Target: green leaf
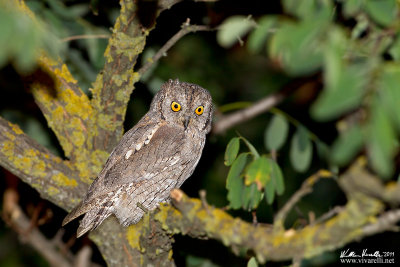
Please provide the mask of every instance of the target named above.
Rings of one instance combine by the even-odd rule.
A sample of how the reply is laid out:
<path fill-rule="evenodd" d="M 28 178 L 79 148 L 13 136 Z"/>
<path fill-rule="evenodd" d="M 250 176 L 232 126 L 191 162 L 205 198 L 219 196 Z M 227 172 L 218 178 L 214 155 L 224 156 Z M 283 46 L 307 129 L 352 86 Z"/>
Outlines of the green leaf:
<path fill-rule="evenodd" d="M 317 151 L 319 158 L 326 160 L 329 158 L 330 158 L 330 149 L 327 144 L 319 140 L 316 140 L 315 143 Z"/>
<path fill-rule="evenodd" d="M 325 121 L 337 118 L 343 114 L 359 106 L 362 100 L 364 94 L 363 90 L 366 78 L 366 74 L 363 70 L 361 65 L 344 66 L 335 83 L 336 84 L 326 84 L 323 92 L 319 96 L 317 100 L 311 108 L 311 113 L 314 118 L 321 121 Z"/>
<path fill-rule="evenodd" d="M 324 57 L 325 59 L 325 64 L 324 80 L 325 88 L 311 108 L 311 113 L 313 117 L 319 120 L 324 121 L 336 118 L 340 116 L 344 113 L 355 108 L 361 103 L 364 93 L 363 89 L 368 79 L 365 67 L 365 64 L 359 63 L 348 64 L 343 60 L 347 43 L 346 38 L 341 30 L 336 29 L 329 34 L 329 45 L 325 51 Z"/>
<path fill-rule="evenodd" d="M 266 130 L 264 135 L 264 139 L 265 145 L 268 150 L 279 150 L 282 146 L 286 140 L 288 133 L 289 126 L 287 121 L 286 118 L 281 115 L 277 114 L 271 120 Z"/>
<path fill-rule="evenodd" d="M 20 33 L 23 38 L 20 42 L 18 51 L 16 51 L 16 64 L 22 68 L 29 68 L 29 67 L 38 55 L 37 54 L 37 49 L 41 46 L 42 38 L 42 33 L 40 28 L 32 27 L 31 29 L 23 27 L 25 29 L 21 29 Z"/>
<path fill-rule="evenodd" d="M 387 113 L 400 132 L 400 64 L 387 64 L 383 65 L 382 72 L 379 78 L 378 86 L 381 90 L 379 91 L 383 107 L 385 108 Z"/>
<path fill-rule="evenodd" d="M 300 23 L 296 23 L 287 21 L 282 23 L 280 28 L 272 38 L 269 47 L 269 54 L 274 61 L 281 64 L 287 73 L 291 75 L 306 75 L 314 72 L 322 66 L 323 58 L 323 45 L 322 40 L 325 39 L 324 34 L 328 31 L 329 21 L 329 14 L 328 17 L 319 16 L 312 20 L 301 21 Z"/>
<path fill-rule="evenodd" d="M 17 70 L 22 72 L 31 71 L 36 64 L 36 61 L 40 55 L 40 51 L 43 50 L 52 56 L 54 56 L 53 52 L 57 52 L 60 46 L 60 42 L 58 42 L 47 28 L 47 24 L 43 23 L 38 17 L 34 21 L 27 15 L 10 4 L 6 1 L 0 1 L 0 67 L 10 62 Z"/>
<path fill-rule="evenodd" d="M 186 256 L 186 260 L 184 266 L 189 267 L 220 267 L 220 265 L 218 265 L 211 260 L 211 259 L 204 257 L 197 256 L 189 254 Z"/>
<path fill-rule="evenodd" d="M 363 1 L 365 0 L 341 0 L 343 7 L 343 13 L 346 19 L 354 16 L 358 14 L 356 13 L 359 13 L 362 7 Z"/>
<path fill-rule="evenodd" d="M 69 48 L 68 55 L 68 67 L 72 75 L 78 80 L 78 84 L 80 85 L 82 89 L 85 93 L 89 93 L 89 88 L 93 86 L 91 83 L 96 79 L 97 73 L 93 68 L 93 65 L 85 58 L 79 50 L 73 48 Z"/>
<path fill-rule="evenodd" d="M 89 7 L 88 4 L 78 4 L 71 6 L 68 7 L 63 4 L 61 0 L 47 0 L 46 2 L 48 3 L 54 13 L 63 18 L 72 20 L 84 16 L 89 11 Z"/>
<path fill-rule="evenodd" d="M 312 144 L 310 139 L 308 133 L 304 127 L 299 126 L 296 132 L 293 136 L 291 141 L 290 156 L 291 163 L 295 170 L 299 172 L 305 172 L 309 167 L 311 162 L 312 156 Z"/>
<path fill-rule="evenodd" d="M 261 191 L 270 179 L 270 175 L 271 171 L 270 161 L 264 156 L 261 156 L 250 163 L 246 169 L 245 176 L 245 184 L 246 186 L 250 185 L 254 183 L 256 184 L 259 191 Z"/>
<path fill-rule="evenodd" d="M 154 70 L 155 70 L 159 63 L 158 61 L 155 62 L 153 61 L 154 62 L 146 72 L 141 75 L 140 80 L 140 81 L 145 83 L 152 78 L 156 76 L 157 75 L 153 75 Z M 142 54 L 142 60 L 143 64 L 148 63 L 146 62 L 152 61 L 152 58 L 156 53 L 156 49 L 152 47 L 148 47 L 150 48 L 145 48 Z"/>
<path fill-rule="evenodd" d="M 321 1 L 313 0 L 283 0 L 282 2 L 284 8 L 286 12 L 290 13 L 304 19 L 312 17 L 317 12 L 317 8 L 319 5 L 319 3 L 316 3 Z"/>
<path fill-rule="evenodd" d="M 371 118 L 368 127 L 367 137 L 367 141 L 368 155 L 371 161 L 372 168 L 383 178 L 388 179 L 393 173 L 393 158 L 396 146 L 395 147 L 396 140 L 394 131 L 390 122 L 389 117 L 381 103 L 376 99 L 371 109 Z"/>
<path fill-rule="evenodd" d="M 251 28 L 255 26 L 255 22 L 251 19 L 247 17 L 243 16 L 232 16 L 228 18 L 221 24 L 217 33 L 217 41 L 221 46 L 225 48 L 229 48 L 237 42 L 251 30 Z"/>
<path fill-rule="evenodd" d="M 268 38 L 272 33 L 273 32 L 273 28 L 276 27 L 277 23 L 277 18 L 276 16 L 266 15 L 261 18 L 258 22 L 256 28 L 250 33 L 248 38 L 247 45 L 248 50 L 252 53 L 260 53 L 263 48 Z"/>
<path fill-rule="evenodd" d="M 354 125 L 347 131 L 339 136 L 339 137 L 334 143 L 332 147 L 331 155 L 332 161 L 340 166 L 343 166 L 351 161 L 361 149 L 363 144 L 363 135 L 361 129 L 358 125 Z"/>
<path fill-rule="evenodd" d="M 273 160 L 272 159 L 268 159 L 270 163 L 271 169 L 271 181 L 270 185 L 272 182 L 275 186 L 276 192 L 278 195 L 282 195 L 285 189 L 285 187 L 283 175 L 281 169 L 277 163 Z"/>
<path fill-rule="evenodd" d="M 86 39 L 80 40 L 78 41 L 82 43 L 85 45 L 88 52 L 89 58 L 91 63 L 98 69 L 103 67 L 104 65 L 105 60 L 104 58 L 104 54 L 108 41 L 107 39 L 99 38 L 88 38 Z M 89 25 L 84 27 L 84 34 L 89 36 L 102 34 L 103 35 L 107 35 L 108 33 L 101 29 L 95 28 L 94 27 Z"/>
<path fill-rule="evenodd" d="M 351 39 L 356 40 L 354 39 L 361 38 L 362 34 L 369 28 L 367 27 L 371 27 L 369 19 L 368 20 L 367 16 L 357 16 L 356 19 L 357 23 L 353 28 L 351 32 Z"/>
<path fill-rule="evenodd" d="M 276 187 L 275 183 L 272 182 L 272 178 L 271 180 L 270 178 L 265 186 L 265 195 L 267 204 L 270 205 L 274 202 L 275 196 Z"/>
<path fill-rule="evenodd" d="M 163 83 L 164 85 L 165 81 L 159 77 L 155 75 L 147 82 L 147 85 L 149 89 L 150 92 L 154 95 L 159 91 Z"/>
<path fill-rule="evenodd" d="M 256 259 L 254 257 L 250 257 L 252 258 L 248 261 L 247 266 L 248 267 L 258 267 L 258 265 Z"/>
<path fill-rule="evenodd" d="M 230 166 L 236 158 L 239 151 L 240 145 L 240 138 L 236 137 L 234 138 L 232 138 L 228 144 L 225 153 L 225 159 L 224 163 L 226 166 Z"/>
<path fill-rule="evenodd" d="M 254 157 L 255 158 L 259 158 L 260 156 L 258 152 L 252 144 L 245 138 L 241 136 L 240 138 L 241 138 L 249 149 L 251 153 Z"/>
<path fill-rule="evenodd" d="M 392 56 L 395 61 L 399 61 L 400 59 L 400 35 L 397 35 L 395 40 L 392 44 L 388 52 Z"/>
<path fill-rule="evenodd" d="M 242 196 L 242 206 L 245 210 L 249 211 L 253 210 L 257 208 L 262 198 L 262 192 L 257 189 L 257 185 L 253 183 L 249 186 L 244 186 Z"/>
<path fill-rule="evenodd" d="M 365 0 L 364 2 L 365 10 L 370 16 L 373 20 L 380 24 L 384 26 L 388 26 L 392 24 L 396 21 L 396 17 L 398 14 L 398 8 L 396 2 L 396 0 Z"/>
<path fill-rule="evenodd" d="M 322 64 L 321 44 L 319 43 L 318 36 L 320 32 L 314 23 L 307 23 L 297 24 L 286 22 L 272 38 L 269 48 L 269 54 L 275 61 L 279 62 L 286 71 L 287 72 L 292 75 L 305 75 L 313 72 L 320 68 Z"/>
<path fill-rule="evenodd" d="M 228 173 L 227 181 L 226 186 L 228 193 L 227 197 L 229 202 L 229 206 L 234 209 L 239 209 L 242 205 L 242 195 L 244 187 L 243 179 L 241 177 L 241 173 L 246 165 L 247 159 L 247 153 L 241 153 L 235 160 L 232 165 Z"/>

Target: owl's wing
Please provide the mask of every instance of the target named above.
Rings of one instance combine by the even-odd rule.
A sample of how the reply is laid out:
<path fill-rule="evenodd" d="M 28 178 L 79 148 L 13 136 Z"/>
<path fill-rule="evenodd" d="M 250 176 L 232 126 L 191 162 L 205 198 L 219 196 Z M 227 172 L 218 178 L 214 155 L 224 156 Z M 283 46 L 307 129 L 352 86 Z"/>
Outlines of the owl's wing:
<path fill-rule="evenodd" d="M 170 126 L 166 123 L 155 123 L 144 130 L 141 126 L 139 122 L 136 126 L 126 133 L 111 154 L 103 169 L 99 175 L 89 188 L 88 192 L 84 200 L 64 219 L 63 224 L 64 225 L 81 215 L 92 209 L 97 199 L 107 197 L 107 194 L 116 190 L 122 185 L 132 183 L 136 183 L 145 179 L 150 179 L 176 164 L 179 160 L 185 136 L 183 128 Z"/>
<path fill-rule="evenodd" d="M 122 156 L 104 173 L 104 185 L 108 188 L 115 188 L 121 185 L 131 183 L 136 183 L 144 180 L 151 179 L 164 171 L 166 172 L 180 161 L 183 147 L 185 143 L 185 136 L 183 128 L 168 125 L 166 123 L 159 125 L 151 136 L 152 137 L 146 139 L 146 140 L 138 150 L 137 147 L 123 152 Z"/>

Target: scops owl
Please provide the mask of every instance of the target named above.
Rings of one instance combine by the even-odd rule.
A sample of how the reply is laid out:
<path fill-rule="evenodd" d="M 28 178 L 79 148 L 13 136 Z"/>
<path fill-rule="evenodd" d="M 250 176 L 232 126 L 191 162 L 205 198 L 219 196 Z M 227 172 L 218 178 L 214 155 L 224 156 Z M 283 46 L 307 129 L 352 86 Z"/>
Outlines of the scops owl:
<path fill-rule="evenodd" d="M 168 80 L 154 97 L 151 103 L 150 109 L 132 129 L 125 133 L 118 145 L 114 148 L 103 169 L 91 185 L 83 201 L 67 215 L 63 222 L 63 226 L 80 215 L 85 214 L 77 231 L 77 236 L 79 237 L 98 226 L 111 214 L 115 214 L 121 224 L 125 226 L 137 223 L 142 217 L 146 210 L 153 210 L 162 202 L 168 202 L 170 193 L 173 188 L 179 188 L 182 184 L 193 172 L 201 156 L 207 134 L 211 128 L 213 109 L 211 96 L 208 91 L 197 85 L 175 80 Z"/>

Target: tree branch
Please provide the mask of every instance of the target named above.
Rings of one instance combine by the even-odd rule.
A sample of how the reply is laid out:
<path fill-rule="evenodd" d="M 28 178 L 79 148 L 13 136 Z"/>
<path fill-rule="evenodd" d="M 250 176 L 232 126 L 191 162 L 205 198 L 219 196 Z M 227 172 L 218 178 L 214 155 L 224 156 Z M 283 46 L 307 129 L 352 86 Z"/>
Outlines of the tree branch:
<path fill-rule="evenodd" d="M 49 125 L 56 135 L 67 157 L 74 159 L 76 155 L 80 155 L 80 151 L 85 146 L 88 135 L 87 130 L 89 126 L 88 122 L 92 113 L 88 97 L 81 90 L 76 81 L 68 70 L 67 66 L 59 60 L 52 60 L 46 55 L 44 51 L 40 51 L 40 56 L 37 63 L 39 68 L 28 80 L 28 85 L 31 89 L 36 102 L 39 106 L 45 117 Z M 28 16 L 32 19 L 33 23 L 37 22 L 36 18 L 27 6 L 24 1 L 13 0 L 13 5 L 21 14 L 21 16 Z M 79 137 L 79 142 L 71 139 Z"/>
<path fill-rule="evenodd" d="M 339 206 L 337 206 L 335 207 L 319 217 L 318 219 L 312 222 L 309 223 L 313 224 L 322 223 L 324 221 L 343 211 L 343 207 Z"/>
<path fill-rule="evenodd" d="M 92 178 L 95 177 L 100 170 L 102 164 L 106 159 L 109 153 L 98 150 L 93 152 L 91 141 L 96 132 L 88 130 L 93 128 L 93 111 L 88 98 L 82 91 L 65 64 L 62 63 L 60 59 L 54 60 L 50 58 L 42 51 L 38 60 L 38 69 L 26 79 L 27 85 L 31 90 L 34 98 L 46 119 L 50 128 L 53 130 L 65 154 L 73 163 L 78 163 L 74 166 L 78 169 L 81 180 L 88 184 L 90 183 Z M 14 0 L 13 3 L 22 16 L 30 16 L 34 23 L 36 18 L 23 1 Z"/>
<path fill-rule="evenodd" d="M 13 190 L 8 189 L 4 194 L 3 210 L 2 216 L 9 226 L 13 228 L 19 234 L 21 239 L 25 242 L 29 243 L 33 247 L 53 266 L 67 267 L 71 267 L 72 265 L 65 256 L 61 254 L 47 238 L 43 236 L 39 230 L 35 227 L 31 227 L 31 222 L 18 205 L 18 198 L 17 193 Z"/>
<path fill-rule="evenodd" d="M 87 96 L 82 93 L 65 65 L 43 56 L 39 62 L 40 70 L 32 76 L 31 86 L 34 97 L 60 142 L 69 161 L 63 161 L 51 155 L 43 148 L 20 131 L 14 133 L 8 128 L 17 127 L 2 120 L 0 140 L 1 164 L 37 189 L 44 198 L 67 210 L 72 209 L 84 194 L 88 183 L 96 176 L 109 153 L 119 140 L 123 131 L 122 126 L 126 108 L 134 83 L 140 76 L 132 71 L 137 58 L 142 51 L 149 31 L 141 26 L 136 15 L 136 6 L 133 0 L 122 0 L 121 5 L 121 13 L 115 25 L 105 53 L 106 61 L 103 72 L 99 74 L 92 90 L 93 98 L 89 103 Z M 153 229 L 148 228 L 152 223 L 142 227 L 136 226 L 127 231 L 111 216 L 92 236 L 109 266 L 136 266 L 138 262 L 167 266 L 174 265 L 172 258 L 172 238 L 164 231 L 159 232 L 156 246 L 154 246 Z M 28 14 L 33 15 L 23 2 L 15 0 Z M 135 238 L 143 240 L 138 248 L 131 241 Z M 160 1 L 160 13 L 163 8 L 162 4 L 170 1 Z M 146 248 L 146 253 L 141 249 Z"/>
<path fill-rule="evenodd" d="M 111 216 L 102 223 L 97 230 L 91 232 L 89 236 L 97 245 L 108 265 L 113 266 L 175 266 L 172 256 L 172 245 L 173 239 L 170 234 L 163 230 L 160 224 L 153 220 L 147 215 L 143 219 L 136 224 L 128 227 L 124 227 L 119 224 L 115 216 Z"/>
<path fill-rule="evenodd" d="M 97 134 L 94 138 L 93 142 L 95 149 L 111 152 L 123 134 L 123 123 L 125 116 L 128 101 L 134 88 L 134 84 L 140 79 L 140 73 L 133 70 L 139 55 L 143 50 L 145 45 L 146 39 L 150 29 L 144 29 L 136 16 L 137 8 L 133 0 L 121 0 L 121 12 L 114 25 L 113 32 L 105 52 L 105 56 L 106 62 L 102 72 L 97 76 L 92 93 L 93 94 L 92 105 L 95 110 L 96 120 L 95 125 Z M 165 0 L 159 2 L 159 7 L 158 14 L 164 10 L 181 1 L 182 0 Z"/>
<path fill-rule="evenodd" d="M 138 73 L 133 70 L 139 55 L 143 50 L 149 30 L 142 28 L 136 14 L 137 8 L 133 0 L 122 0 L 120 14 L 115 23 L 112 34 L 105 52 L 105 64 L 102 72 L 98 74 L 92 90 L 93 99 L 91 104 L 95 111 L 96 121 L 95 125 L 97 134 L 93 141 L 94 148 L 110 152 L 116 145 L 123 133 L 123 123 L 128 102 L 131 94 L 134 88 L 134 83 L 138 81 L 140 77 Z"/>
<path fill-rule="evenodd" d="M 251 106 L 247 108 L 234 112 L 230 114 L 219 117 L 213 125 L 212 132 L 214 134 L 222 134 L 228 129 L 234 126 L 250 119 L 264 112 L 277 105 L 284 99 L 285 93 L 279 92 L 268 96 L 258 101 Z"/>
<path fill-rule="evenodd" d="M 96 133 L 93 129 L 93 121 L 94 113 L 87 96 L 79 88 L 76 81 L 69 72 L 65 64 L 60 63 L 43 56 L 39 63 L 41 69 L 32 74 L 32 82 L 30 82 L 30 87 L 35 100 L 45 117 L 50 127 L 56 135 L 62 147 L 66 157 L 68 157 L 78 170 L 81 180 L 90 185 L 90 183 L 100 170 L 101 166 L 108 156 L 107 152 L 99 150 L 93 150 L 91 142 Z"/>
<path fill-rule="evenodd" d="M 75 40 L 88 39 L 106 39 L 110 38 L 110 35 L 106 34 L 94 34 L 90 35 L 84 34 L 86 35 L 77 35 L 71 36 L 61 39 L 61 42 L 67 42 Z"/>
<path fill-rule="evenodd" d="M 52 155 L 24 134 L 17 126 L 0 119 L 0 164 L 20 177 L 39 191 L 43 197 L 68 210 L 72 208 L 84 193 L 92 174 L 97 174 L 106 157 L 122 136 L 124 118 L 127 104 L 135 82 L 139 79 L 140 74 L 133 71 L 138 56 L 143 50 L 149 30 L 142 27 L 136 16 L 136 7 L 133 0 L 121 0 L 121 13 L 114 26 L 113 33 L 105 53 L 106 61 L 103 72 L 98 75 L 92 91 L 93 97 L 91 102 L 81 91 L 64 64 L 43 58 L 40 63 L 43 74 L 51 79 L 44 79 L 38 84 L 32 84 L 34 96 L 71 161 L 64 161 Z M 113 215 L 89 235 L 99 247 L 105 259 L 110 266 L 134 266 L 139 263 L 143 265 L 172 266 L 172 235 L 179 233 L 186 234 L 196 237 L 207 237 L 219 240 L 228 246 L 254 252 L 259 261 L 298 259 L 317 255 L 324 251 L 331 250 L 363 237 L 387 229 L 386 225 L 394 224 L 399 218 L 396 211 L 384 217 L 377 217 L 385 208 L 384 202 L 400 203 L 400 188 L 391 186 L 382 186 L 375 177 L 359 166 L 355 166 L 340 178 L 339 182 L 348 197 L 348 202 L 338 214 L 327 221 L 306 226 L 302 229 L 290 229 L 285 232 L 282 226 L 273 228 L 260 224 L 256 226 L 233 217 L 219 209 L 206 205 L 197 199 L 190 199 L 178 190 L 173 191 L 172 200 L 176 208 L 162 204 L 160 209 L 147 215 L 136 225 L 124 229 Z M 222 117 L 214 126 L 214 133 L 221 133 L 230 127 L 264 112 L 282 101 L 284 94 L 280 92 L 259 101 L 249 108 Z M 283 221 L 290 209 L 308 190 L 303 189 L 278 215 L 277 221 Z M 168 8 L 180 0 L 165 0 L 159 2 L 160 10 Z M 359 181 L 363 181 L 364 185 L 358 185 Z M 379 223 L 385 227 L 374 225 Z"/>
<path fill-rule="evenodd" d="M 0 117 L 0 165 L 10 171 L 37 190 L 41 195 L 41 197 L 48 200 L 65 209 L 72 209 L 79 201 L 86 190 L 86 185 L 79 181 L 77 172 L 66 162 L 60 158 L 53 155 L 35 141 L 22 132 L 18 126 L 7 121 Z"/>
<path fill-rule="evenodd" d="M 176 209 L 163 205 L 151 215 L 165 230 L 172 234 L 180 233 L 198 238 L 207 237 L 221 241 L 224 245 L 232 247 L 234 251 L 250 251 L 256 255 L 259 262 L 263 263 L 267 260 L 278 261 L 313 257 L 325 251 L 330 251 L 341 247 L 349 243 L 367 236 L 386 230 L 400 220 L 400 211 L 395 211 L 379 216 L 385 207 L 384 202 L 370 195 L 365 195 L 362 190 L 355 189 L 348 196 L 349 201 L 335 216 L 323 222 L 308 225 L 301 229 L 291 229 L 284 231 L 281 227 L 273 228 L 262 224 L 254 225 L 233 217 L 221 210 L 210 206 L 205 207 L 200 200 L 188 198 L 181 190 L 174 190 L 171 194 L 172 201 Z M 368 174 L 367 179 L 379 180 L 360 166 L 356 164 L 339 178 L 340 184 L 346 192 L 353 179 L 362 180 L 366 177 L 359 174 Z M 390 185 L 376 189 L 383 192 L 376 192 L 384 195 L 390 192 L 400 194 L 400 188 L 394 189 Z M 306 181 L 312 185 L 318 178 L 314 176 Z M 361 227 L 365 231 L 360 231 Z"/>
<path fill-rule="evenodd" d="M 295 204 L 303 197 L 308 194 L 312 192 L 312 188 L 317 181 L 321 178 L 327 178 L 332 177 L 332 173 L 326 170 L 320 170 L 315 174 L 306 179 L 299 190 L 295 192 L 276 215 L 274 221 L 274 225 L 277 227 L 283 227 L 286 217 Z"/>
<path fill-rule="evenodd" d="M 377 218 L 377 221 L 372 224 L 367 225 L 362 228 L 362 231 L 367 235 L 372 235 L 386 231 L 393 230 L 398 231 L 398 227 L 396 225 L 400 220 L 400 209 L 388 211 Z"/>
<path fill-rule="evenodd" d="M 176 42 L 189 33 L 193 32 L 202 31 L 209 31 L 211 30 L 208 26 L 204 25 L 190 25 L 190 19 L 187 19 L 185 23 L 182 24 L 181 29 L 180 31 L 179 31 L 165 43 L 163 47 L 151 58 L 138 70 L 139 75 L 141 76 L 154 64 L 163 56 L 166 54 L 166 53 Z"/>

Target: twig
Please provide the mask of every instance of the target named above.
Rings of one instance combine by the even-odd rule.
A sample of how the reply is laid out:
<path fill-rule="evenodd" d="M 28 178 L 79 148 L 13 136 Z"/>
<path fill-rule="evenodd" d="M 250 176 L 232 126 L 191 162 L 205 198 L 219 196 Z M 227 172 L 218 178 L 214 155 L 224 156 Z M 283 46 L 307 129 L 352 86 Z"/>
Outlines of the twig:
<path fill-rule="evenodd" d="M 292 266 L 293 267 L 300 267 L 301 265 L 302 257 L 295 257 L 294 259 L 293 257 Z"/>
<path fill-rule="evenodd" d="M 390 230 L 398 231 L 398 227 L 396 227 L 397 222 L 400 221 L 400 209 L 396 209 L 398 210 L 393 210 L 385 212 L 385 213 L 378 217 L 376 222 L 375 220 L 375 222 L 365 226 L 362 229 L 363 233 L 367 235 L 371 235 L 385 231 Z"/>
<path fill-rule="evenodd" d="M 281 209 L 277 214 L 275 217 L 274 221 L 274 225 L 280 227 L 282 227 L 287 215 L 289 212 L 298 201 L 304 196 L 312 192 L 312 186 L 321 178 L 325 178 L 330 177 L 332 176 L 331 172 L 330 172 L 326 170 L 319 170 L 319 171 L 308 178 L 304 181 L 300 189 L 292 195 L 292 196 Z"/>
<path fill-rule="evenodd" d="M 190 25 L 190 21 L 188 18 L 185 23 L 183 23 L 180 30 L 161 47 L 159 51 L 141 67 L 138 71 L 139 74 L 142 75 L 168 51 L 178 40 L 189 33 L 199 31 L 209 31 L 211 30 L 208 26 L 204 25 Z"/>
<path fill-rule="evenodd" d="M 90 246 L 84 246 L 77 254 L 74 264 L 75 267 L 87 267 L 91 266 L 91 261 L 90 261 L 92 253 L 92 248 L 91 250 Z"/>
<path fill-rule="evenodd" d="M 73 257 L 73 255 L 69 249 L 71 247 L 66 244 L 68 243 L 64 243 L 62 239 L 64 235 L 65 231 L 65 229 L 64 228 L 60 228 L 51 240 L 50 242 L 56 247 L 57 247 L 61 254 L 66 256 L 68 259 L 72 259 Z"/>
<path fill-rule="evenodd" d="M 228 115 L 221 116 L 216 123 L 214 123 L 212 131 L 213 134 L 220 134 L 224 132 L 228 129 L 240 123 L 248 120 L 266 111 L 280 103 L 284 99 L 285 93 L 279 92 L 268 96 L 262 99 L 255 103 L 251 106 L 235 112 Z"/>
<path fill-rule="evenodd" d="M 251 212 L 252 216 L 252 221 L 253 225 L 257 225 L 258 223 L 258 221 L 256 211 L 253 211 Z"/>
<path fill-rule="evenodd" d="M 31 222 L 21 209 L 17 204 L 18 198 L 16 191 L 12 189 L 8 189 L 4 194 L 3 213 L 3 218 L 15 231 L 19 233 L 22 240 L 28 243 L 34 247 L 52 266 L 64 267 L 68 267 L 72 266 L 69 262 L 54 246 L 54 244 L 41 234 L 41 232 L 35 227 L 31 227 Z M 24 232 L 24 235 L 20 234 Z"/>
<path fill-rule="evenodd" d="M 211 213 L 209 211 L 209 207 L 206 197 L 206 191 L 204 190 L 200 190 L 199 192 L 199 196 L 202 203 L 203 208 L 206 210 L 209 215 L 211 215 Z"/>
<path fill-rule="evenodd" d="M 86 39 L 106 39 L 110 38 L 110 35 L 106 34 L 99 34 L 95 35 L 76 35 L 64 38 L 59 41 L 64 42 L 68 42 L 73 40 Z"/>
<path fill-rule="evenodd" d="M 317 224 L 323 222 L 328 219 L 329 219 L 333 216 L 341 212 L 344 208 L 340 206 L 337 206 L 327 212 L 311 223 L 310 224 L 310 225 Z"/>
<path fill-rule="evenodd" d="M 47 239 L 38 229 L 35 224 L 32 224 L 32 220 L 26 215 L 18 204 L 18 193 L 13 189 L 7 189 L 4 194 L 3 209 L 2 216 L 5 222 L 18 233 L 22 241 L 28 243 L 35 249 L 48 261 L 51 266 L 64 267 L 77 266 L 82 267 L 86 267 L 90 266 L 97 267 L 98 265 L 91 262 L 91 247 L 85 247 L 79 251 L 76 257 L 67 249 L 65 244 L 62 241 L 62 236 L 65 232 L 61 228 L 51 240 Z M 74 261 L 74 265 L 70 263 Z"/>

